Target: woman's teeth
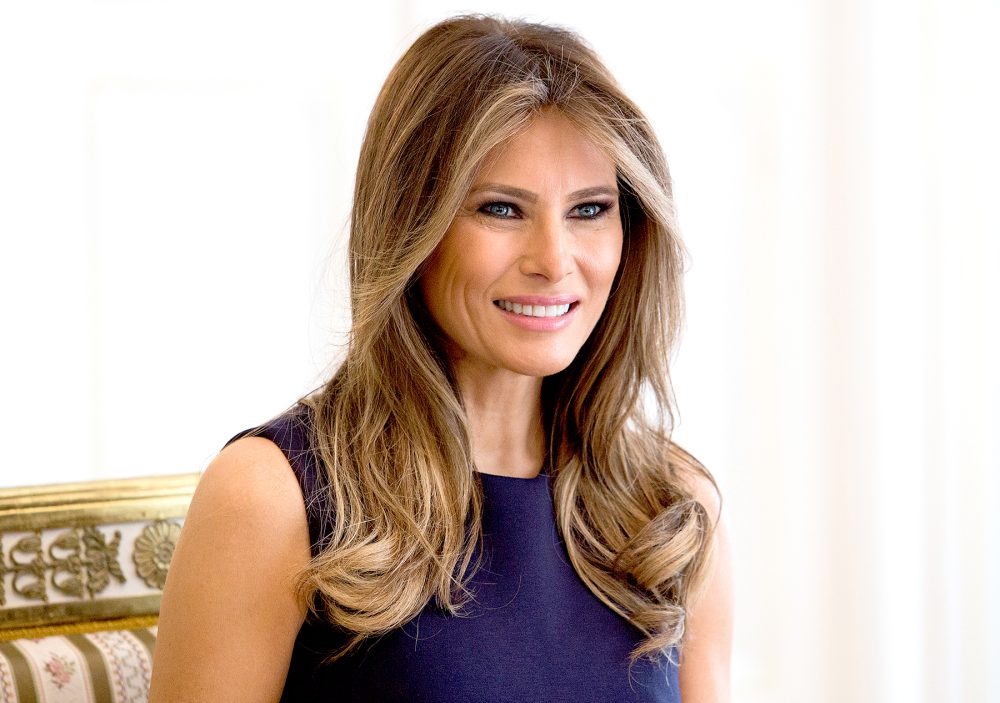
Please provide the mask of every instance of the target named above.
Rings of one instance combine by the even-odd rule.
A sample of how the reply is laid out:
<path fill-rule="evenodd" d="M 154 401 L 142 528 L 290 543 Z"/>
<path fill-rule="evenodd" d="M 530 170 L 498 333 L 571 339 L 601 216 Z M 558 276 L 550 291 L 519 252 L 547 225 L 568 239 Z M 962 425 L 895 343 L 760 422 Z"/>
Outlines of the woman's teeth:
<path fill-rule="evenodd" d="M 535 317 L 555 317 L 565 315 L 571 306 L 570 304 L 558 305 L 524 305 L 503 300 L 495 301 L 497 306 L 516 314 Z"/>

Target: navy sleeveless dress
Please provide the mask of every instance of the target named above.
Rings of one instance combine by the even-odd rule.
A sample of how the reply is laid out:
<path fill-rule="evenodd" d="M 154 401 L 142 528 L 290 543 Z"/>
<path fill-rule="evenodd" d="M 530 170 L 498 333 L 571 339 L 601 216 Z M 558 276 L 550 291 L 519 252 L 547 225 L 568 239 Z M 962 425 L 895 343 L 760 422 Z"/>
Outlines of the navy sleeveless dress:
<path fill-rule="evenodd" d="M 629 653 L 643 637 L 640 631 L 606 606 L 589 591 L 572 568 L 556 526 L 549 475 L 526 479 L 479 473 L 484 497 L 483 524 L 483 563 L 470 582 L 477 599 L 466 606 L 469 616 L 455 617 L 443 613 L 431 602 L 411 622 L 379 638 L 373 638 L 333 664 L 323 663 L 328 654 L 346 640 L 343 632 L 326 622 L 308 617 L 296 638 L 282 701 L 449 703 L 553 702 L 680 702 L 677 667 L 664 656 L 656 663 L 643 659 L 629 668 Z M 282 449 L 298 478 L 304 496 L 314 551 L 327 532 L 316 510 L 317 501 L 325 501 L 324 480 L 310 448 L 308 428 L 310 410 L 300 405 L 259 427 L 238 434 L 230 442 L 249 435 L 266 437 Z"/>

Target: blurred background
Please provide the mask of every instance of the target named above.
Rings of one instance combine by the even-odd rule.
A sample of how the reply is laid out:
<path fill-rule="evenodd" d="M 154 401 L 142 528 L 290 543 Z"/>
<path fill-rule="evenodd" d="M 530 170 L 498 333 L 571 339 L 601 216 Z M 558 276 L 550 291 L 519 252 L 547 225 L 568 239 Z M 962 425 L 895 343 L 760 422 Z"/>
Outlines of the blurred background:
<path fill-rule="evenodd" d="M 344 249 L 354 167 L 367 115 L 388 69 L 420 32 L 444 16 L 465 11 L 496 12 L 566 25 L 586 37 L 653 122 L 671 163 L 688 258 L 686 328 L 672 368 L 680 414 L 674 437 L 716 473 L 736 550 L 735 702 L 1000 702 L 1000 519 L 996 495 L 1000 486 L 1000 213 L 999 4 L 994 0 L 785 0 L 586 4 L 541 0 L 469 5 L 419 0 L 380 2 L 41 1 L 0 4 L 0 440 L 0 487 L 202 470 L 229 437 L 274 415 L 321 382 L 342 345 L 348 319 Z"/>

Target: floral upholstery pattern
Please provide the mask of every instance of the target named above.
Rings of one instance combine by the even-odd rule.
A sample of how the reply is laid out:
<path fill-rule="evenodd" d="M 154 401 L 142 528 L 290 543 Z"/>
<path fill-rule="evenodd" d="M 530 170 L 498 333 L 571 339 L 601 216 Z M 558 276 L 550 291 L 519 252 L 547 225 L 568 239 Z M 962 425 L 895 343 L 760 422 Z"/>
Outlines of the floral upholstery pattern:
<path fill-rule="evenodd" d="M 154 627 L 132 630 L 107 631 L 84 634 L 54 636 L 35 639 L 24 638 L 0 643 L 0 703 L 135 703 L 147 701 L 156 631 Z"/>

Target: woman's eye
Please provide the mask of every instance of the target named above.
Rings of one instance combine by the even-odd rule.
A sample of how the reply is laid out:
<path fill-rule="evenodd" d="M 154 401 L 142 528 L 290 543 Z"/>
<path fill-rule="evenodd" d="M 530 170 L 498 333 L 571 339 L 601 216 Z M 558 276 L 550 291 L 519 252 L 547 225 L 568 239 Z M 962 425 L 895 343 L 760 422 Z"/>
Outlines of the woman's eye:
<path fill-rule="evenodd" d="M 504 218 L 512 217 L 515 213 L 514 208 L 511 204 L 505 203 L 495 202 L 493 203 L 489 203 L 481 207 L 480 211 L 493 217 Z"/>
<path fill-rule="evenodd" d="M 587 203 L 577 206 L 575 209 L 578 216 L 585 219 L 592 219 L 598 217 L 606 212 L 609 206 L 599 203 Z"/>

